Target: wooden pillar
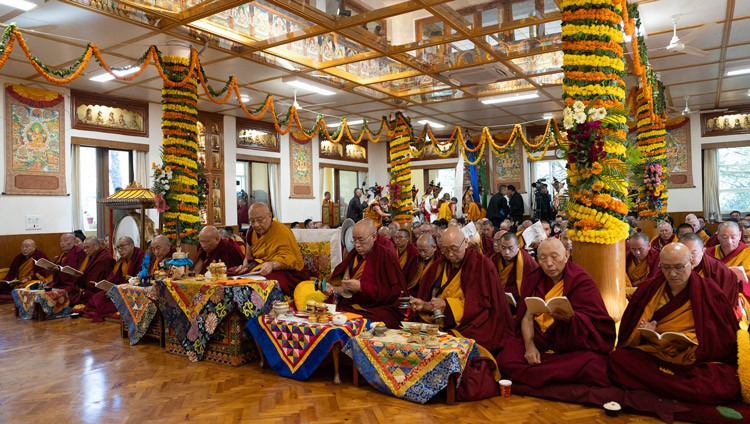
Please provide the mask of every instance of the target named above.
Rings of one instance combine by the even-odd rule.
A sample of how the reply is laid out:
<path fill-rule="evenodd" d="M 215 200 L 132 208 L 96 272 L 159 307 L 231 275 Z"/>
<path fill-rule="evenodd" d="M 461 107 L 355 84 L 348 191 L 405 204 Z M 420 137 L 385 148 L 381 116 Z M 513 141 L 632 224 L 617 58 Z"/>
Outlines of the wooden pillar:
<path fill-rule="evenodd" d="M 621 241 L 614 244 L 602 244 L 574 241 L 572 252 L 573 261 L 585 269 L 596 282 L 609 314 L 616 322 L 620 320 L 626 306 L 625 288 L 626 284 L 625 249 L 626 241 Z"/>
<path fill-rule="evenodd" d="M 653 239 L 654 237 L 658 236 L 658 232 L 654 221 L 649 219 L 641 219 L 641 231 L 649 237 L 649 239 Z"/>

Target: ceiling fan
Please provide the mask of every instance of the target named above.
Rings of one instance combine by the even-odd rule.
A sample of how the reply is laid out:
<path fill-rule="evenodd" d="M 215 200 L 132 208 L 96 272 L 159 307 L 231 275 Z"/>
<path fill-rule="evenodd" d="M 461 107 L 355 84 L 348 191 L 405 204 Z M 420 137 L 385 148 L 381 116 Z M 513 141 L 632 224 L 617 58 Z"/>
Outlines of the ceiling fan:
<path fill-rule="evenodd" d="M 669 106 L 667 108 L 674 111 L 680 111 L 682 116 L 686 116 L 696 112 L 705 113 L 718 112 L 722 112 L 728 109 L 722 109 L 700 110 L 694 110 L 690 109 L 689 102 L 689 96 L 685 96 L 685 108 L 683 109 L 673 107 Z"/>
<path fill-rule="evenodd" d="M 713 22 L 707 23 L 680 38 L 677 34 L 677 22 L 679 15 L 672 16 L 673 30 L 673 36 L 669 44 L 665 47 L 655 49 L 655 50 L 664 49 L 671 53 L 683 53 L 696 56 L 707 56 L 709 53 L 704 50 L 688 45 L 689 43 L 716 26 L 717 24 Z"/>
<path fill-rule="evenodd" d="M 303 110 L 314 113 L 318 113 L 317 112 L 311 109 L 304 107 L 303 108 L 297 100 L 297 90 L 293 88 L 293 102 L 291 103 L 283 101 L 279 101 L 279 103 L 284 104 L 290 106 L 295 106 L 295 108 L 299 110 Z M 315 106 L 323 106 L 337 103 L 335 102 L 327 102 L 325 103 L 316 103 Z"/>

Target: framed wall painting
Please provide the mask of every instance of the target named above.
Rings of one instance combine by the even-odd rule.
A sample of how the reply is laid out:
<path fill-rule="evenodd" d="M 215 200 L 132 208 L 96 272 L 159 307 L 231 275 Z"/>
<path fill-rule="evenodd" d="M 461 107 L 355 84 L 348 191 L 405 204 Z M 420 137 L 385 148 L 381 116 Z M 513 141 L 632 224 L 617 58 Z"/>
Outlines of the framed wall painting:
<path fill-rule="evenodd" d="M 701 136 L 706 137 L 745 134 L 750 133 L 750 106 L 733 108 L 723 112 L 706 113 L 701 114 Z"/>
<path fill-rule="evenodd" d="M 73 129 L 114 133 L 135 136 L 148 137 L 148 103 L 109 96 L 102 96 L 97 94 L 71 90 L 71 97 L 72 116 L 71 123 Z"/>
<path fill-rule="evenodd" d="M 65 120 L 64 99 L 62 94 L 42 89 L 13 85 L 6 85 L 5 100 L 5 156 L 6 182 L 3 194 L 14 195 L 67 195 L 66 180 L 65 142 L 64 125 Z"/>
<path fill-rule="evenodd" d="M 278 152 L 280 151 L 279 136 L 273 124 L 260 121 L 255 121 L 244 118 L 238 118 L 236 126 L 237 130 L 237 147 L 240 148 Z"/>
<path fill-rule="evenodd" d="M 525 155 L 523 149 L 521 141 L 517 139 L 513 148 L 508 150 L 505 154 L 497 155 L 493 152 L 491 153 L 492 161 L 493 186 L 490 192 L 493 193 L 497 192 L 497 188 L 500 184 L 509 185 L 514 185 L 519 193 L 526 193 L 526 189 L 525 176 L 523 170 L 523 160 Z M 509 139 L 511 132 L 492 135 L 498 143 L 503 143 Z"/>
<path fill-rule="evenodd" d="M 669 182 L 669 188 L 694 188 L 692 166 L 692 157 L 689 119 L 685 119 L 679 122 L 680 118 L 666 121 L 666 146 L 665 150 L 666 162 L 666 171 Z"/>
<path fill-rule="evenodd" d="M 290 137 L 290 198 L 314 198 L 313 187 L 313 155 L 311 139 L 306 139 L 299 133 L 291 132 Z"/>

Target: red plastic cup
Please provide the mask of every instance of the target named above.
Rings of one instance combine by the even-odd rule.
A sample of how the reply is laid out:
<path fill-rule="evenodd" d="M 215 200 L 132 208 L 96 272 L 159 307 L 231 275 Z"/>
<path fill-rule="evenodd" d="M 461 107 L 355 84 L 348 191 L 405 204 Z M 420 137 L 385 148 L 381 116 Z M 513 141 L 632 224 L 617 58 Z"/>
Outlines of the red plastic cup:
<path fill-rule="evenodd" d="M 504 379 L 498 381 L 499 387 L 500 387 L 501 397 L 510 397 L 511 393 L 512 382 L 510 380 Z"/>

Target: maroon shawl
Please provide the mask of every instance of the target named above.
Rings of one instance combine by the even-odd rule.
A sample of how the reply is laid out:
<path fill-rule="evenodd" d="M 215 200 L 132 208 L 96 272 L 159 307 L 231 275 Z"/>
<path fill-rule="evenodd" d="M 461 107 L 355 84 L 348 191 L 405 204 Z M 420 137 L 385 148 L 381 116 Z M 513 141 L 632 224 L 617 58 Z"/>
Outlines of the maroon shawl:
<path fill-rule="evenodd" d="M 690 300 L 699 344 L 696 353 L 696 362 L 724 361 L 730 363 L 736 362 L 736 333 L 738 326 L 733 310 L 722 290 L 714 281 L 699 276 L 696 272 L 692 272 L 687 287 L 678 296 L 687 291 L 686 299 Z M 666 282 L 664 275 L 660 273 L 641 284 L 631 299 L 623 315 L 619 330 L 618 347 L 627 341 L 632 333 L 638 327 L 643 311 L 659 288 Z M 668 304 L 655 312 L 661 316 L 665 315 L 662 310 L 671 305 Z M 669 302 L 678 306 L 677 302 Z"/>
<path fill-rule="evenodd" d="M 726 297 L 732 306 L 736 305 L 739 291 L 739 282 L 736 274 L 731 270 L 721 261 L 709 255 L 704 254 L 701 262 L 694 270 L 704 277 L 711 279 L 721 287 Z"/>
<path fill-rule="evenodd" d="M 18 254 L 13 260 L 9 269 L 9 270 L 3 279 L 9 281 L 16 279 L 20 276 L 18 274 L 20 266 L 28 259 L 22 255 L 24 254 Z M 28 278 L 33 279 L 41 279 L 46 273 L 45 269 L 36 265 L 33 265 L 32 270 L 32 275 Z M 40 249 L 36 249 L 29 259 L 30 260 L 49 259 Z"/>
<path fill-rule="evenodd" d="M 416 278 L 417 273 L 419 269 L 419 259 L 420 257 L 419 252 L 415 245 L 411 243 L 408 243 L 403 254 L 407 255 L 406 261 L 405 265 L 401 269 L 403 273 L 407 287 L 411 281 Z M 397 255 L 399 259 L 399 265 L 400 263 L 400 254 L 397 249 Z"/>
<path fill-rule="evenodd" d="M 211 252 L 204 251 L 202 247 L 198 247 L 195 263 L 202 259 L 202 269 L 197 273 L 205 274 L 210 264 L 215 261 L 220 261 L 226 264 L 227 269 L 242 265 L 245 257 L 235 242 L 229 242 L 221 238 L 216 248 Z"/>
<path fill-rule="evenodd" d="M 517 303 L 521 302 L 519 291 L 518 289 L 531 273 L 539 267 L 538 263 L 534 259 L 525 249 L 521 248 L 517 254 L 522 255 L 523 267 L 523 272 L 521 281 L 517 281 L 516 269 L 516 262 L 517 258 L 514 258 L 512 264 L 512 268 L 506 280 L 500 282 L 505 292 L 511 293 L 514 297 Z M 501 253 L 496 253 L 491 259 L 499 274 L 499 268 L 503 260 Z"/>
<path fill-rule="evenodd" d="M 508 304 L 500 287 L 497 283 L 498 279 L 496 267 L 487 257 L 472 249 L 467 249 L 461 267 L 461 287 L 465 297 L 463 316 L 459 325 L 455 327 L 455 320 L 449 306 L 444 311 L 446 317 L 445 328 L 453 327 L 464 337 L 473 339 L 484 348 L 491 351 L 499 350 L 508 338 L 513 335 L 512 324 L 512 318 Z M 440 285 L 444 268 L 453 266 L 447 259 L 443 258 L 439 261 L 434 263 L 425 273 L 420 284 L 418 298 L 429 302 L 432 298 L 432 289 L 435 284 Z"/>
<path fill-rule="evenodd" d="M 100 248 L 89 260 L 84 270 L 80 270 L 84 273 L 79 280 L 84 291 L 82 298 L 83 303 L 87 302 L 94 293 L 101 291 L 100 289 L 96 288 L 94 284 L 108 277 L 113 271 L 115 263 L 114 259 L 106 248 Z"/>
<path fill-rule="evenodd" d="M 720 244 L 718 237 L 718 232 L 710 236 L 708 240 L 705 243 L 705 248 L 707 249 Z"/>
<path fill-rule="evenodd" d="M 400 269 L 396 254 L 385 245 L 376 242 L 366 258 L 359 257 L 359 262 L 366 259 L 362 276 L 360 280 L 361 285 L 360 292 L 354 293 L 351 298 L 339 298 L 338 304 L 339 310 L 356 313 L 376 321 L 383 321 L 388 326 L 394 328 L 399 326 L 400 320 L 403 316 L 398 307 L 398 297 L 407 292 L 404 276 Z M 346 269 L 353 265 L 354 258 L 359 254 L 353 249 L 333 271 L 331 278 L 342 277 Z M 353 305 L 357 305 L 365 310 L 354 308 Z M 350 269 L 350 275 L 354 276 L 354 271 Z"/>
<path fill-rule="evenodd" d="M 570 323 L 565 323 L 557 320 L 543 333 L 535 322 L 535 334 L 534 341 L 540 352 L 553 348 L 555 352 L 561 353 L 578 350 L 587 350 L 606 354 L 612 350 L 616 336 L 614 322 L 608 313 L 596 284 L 589 274 L 576 263 L 567 262 L 563 275 L 563 296 L 567 297 L 571 304 L 575 314 Z M 539 267 L 529 275 L 522 285 L 521 294 L 516 320 L 516 328 L 520 335 L 520 325 L 526 311 L 525 298 L 532 296 L 543 297 L 555 285 Z"/>
<path fill-rule="evenodd" d="M 59 271 L 52 274 L 52 287 L 67 290 L 72 305 L 73 301 L 78 299 L 78 289 L 75 285 L 78 278 L 74 276 Z M 67 266 L 79 270 L 82 263 L 86 256 L 86 254 L 80 246 L 73 246 L 68 252 L 64 252 L 53 261 L 62 267 Z"/>
<path fill-rule="evenodd" d="M 142 267 L 145 254 L 143 250 L 135 246 L 127 269 L 119 268 L 118 270 L 118 265 L 124 260 L 121 257 L 115 264 L 113 270 L 109 274 L 107 278 L 108 281 L 114 284 L 123 284 L 127 283 L 129 278 L 137 275 L 140 271 Z"/>
<path fill-rule="evenodd" d="M 643 281 L 647 279 L 652 277 L 660 272 L 659 263 L 660 265 L 660 252 L 655 249 L 656 248 L 651 247 L 648 253 L 646 260 L 649 268 L 649 272 L 647 276 Z M 635 259 L 629 248 L 626 253 L 626 270 Z M 640 283 L 633 283 L 633 286 L 636 286 Z"/>
<path fill-rule="evenodd" d="M 658 252 L 660 252 L 663 247 L 672 242 L 677 242 L 678 240 L 677 236 L 674 233 L 670 238 L 669 242 L 665 244 L 661 241 L 661 237 L 659 236 L 656 237 L 651 241 L 650 246 Z"/>
<path fill-rule="evenodd" d="M 494 251 L 493 242 L 494 242 L 493 238 L 488 237 L 486 236 L 482 236 L 482 244 L 483 254 L 488 257 L 492 257 L 497 253 Z"/>

